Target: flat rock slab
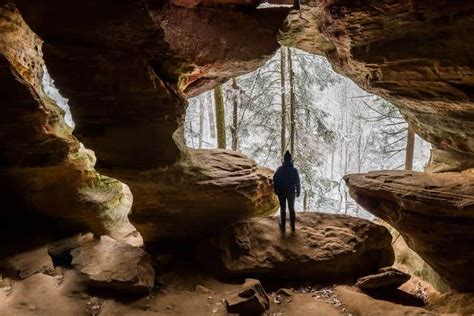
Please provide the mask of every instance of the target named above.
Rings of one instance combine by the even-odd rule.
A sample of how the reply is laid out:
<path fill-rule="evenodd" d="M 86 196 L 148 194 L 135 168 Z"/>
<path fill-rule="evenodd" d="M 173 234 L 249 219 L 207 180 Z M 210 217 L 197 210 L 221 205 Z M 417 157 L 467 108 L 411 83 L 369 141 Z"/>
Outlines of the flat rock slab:
<path fill-rule="evenodd" d="M 406 282 L 412 277 L 408 274 L 403 272 L 396 269 L 392 267 L 387 267 L 385 268 L 381 268 L 377 274 L 369 275 L 358 279 L 356 285 L 358 287 L 363 290 L 386 289 L 394 289 L 399 287 Z"/>
<path fill-rule="evenodd" d="M 383 315 L 386 316 L 413 315 L 438 315 L 437 313 L 433 313 L 425 309 L 420 307 L 403 305 L 383 300 L 373 298 L 360 291 L 359 289 L 346 286 L 337 286 L 334 291 L 336 296 L 341 302 L 344 307 L 351 312 L 352 315 L 377 316 Z"/>
<path fill-rule="evenodd" d="M 279 218 L 273 217 L 256 218 L 238 222 L 222 229 L 219 234 L 209 240 L 202 242 L 197 249 L 197 257 L 203 264 L 225 276 L 250 276 L 255 275 L 276 278 L 290 278 L 313 279 L 320 281 L 333 281 L 337 279 L 357 277 L 376 271 L 381 267 L 392 265 L 394 258 L 394 254 L 391 245 L 392 238 L 388 230 L 384 227 L 367 220 L 341 215 L 311 212 L 298 215 L 296 233 L 282 235 L 278 227 Z"/>
<path fill-rule="evenodd" d="M 83 246 L 76 249 L 71 252 L 73 258 L 72 263 L 75 269 L 87 277 L 91 285 L 99 287 L 104 287 L 116 290 L 128 292 L 145 292 L 154 287 L 155 272 L 150 262 L 149 255 L 141 249 L 123 242 L 119 242 L 107 236 L 102 236 L 100 241 Z"/>

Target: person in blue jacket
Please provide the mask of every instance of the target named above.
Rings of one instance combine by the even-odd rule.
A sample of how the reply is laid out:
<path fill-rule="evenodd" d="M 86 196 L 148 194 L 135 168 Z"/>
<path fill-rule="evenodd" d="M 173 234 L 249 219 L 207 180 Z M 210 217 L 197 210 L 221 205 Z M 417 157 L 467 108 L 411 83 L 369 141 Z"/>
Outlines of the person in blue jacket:
<path fill-rule="evenodd" d="M 278 196 L 280 204 L 280 213 L 281 217 L 280 224 L 280 230 L 284 233 L 286 229 L 286 205 L 287 201 L 290 215 L 290 223 L 292 232 L 295 232 L 296 217 L 294 203 L 295 205 L 295 198 L 300 196 L 300 183 L 299 174 L 296 168 L 294 167 L 292 157 L 290 151 L 285 151 L 283 163 L 276 171 L 273 178 L 273 185 L 275 194 Z"/>

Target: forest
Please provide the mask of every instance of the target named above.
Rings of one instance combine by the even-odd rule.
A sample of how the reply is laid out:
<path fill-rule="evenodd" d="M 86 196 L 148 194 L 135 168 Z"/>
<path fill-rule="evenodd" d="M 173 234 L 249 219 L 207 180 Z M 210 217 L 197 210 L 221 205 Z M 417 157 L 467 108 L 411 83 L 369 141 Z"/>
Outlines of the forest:
<path fill-rule="evenodd" d="M 239 151 L 255 159 L 258 164 L 274 169 L 278 168 L 283 152 L 291 150 L 302 181 L 302 195 L 297 201 L 297 211 L 317 211 L 346 214 L 367 218 L 373 217 L 352 200 L 342 179 L 345 174 L 365 172 L 373 170 L 391 170 L 402 169 L 422 171 L 429 158 L 430 144 L 414 134 L 395 106 L 380 97 L 367 93 L 349 79 L 336 73 L 325 58 L 309 54 L 294 48 L 282 47 L 264 66 L 249 74 L 234 78 L 210 91 L 190 99 L 186 115 L 185 134 L 188 147 L 197 148 L 225 148 Z"/>

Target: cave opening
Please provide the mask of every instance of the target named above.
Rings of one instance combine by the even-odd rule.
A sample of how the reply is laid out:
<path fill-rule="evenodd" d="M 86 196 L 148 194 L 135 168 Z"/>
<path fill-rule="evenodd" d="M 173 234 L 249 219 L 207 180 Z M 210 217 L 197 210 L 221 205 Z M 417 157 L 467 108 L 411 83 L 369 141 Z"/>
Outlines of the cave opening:
<path fill-rule="evenodd" d="M 396 107 L 382 98 L 361 89 L 350 79 L 336 73 L 325 57 L 315 55 L 296 49 L 283 47 L 261 67 L 245 75 L 228 80 L 218 88 L 189 99 L 184 127 L 187 147 L 194 148 L 214 149 L 219 147 L 219 121 L 216 94 L 222 94 L 224 129 L 226 148 L 239 151 L 255 160 L 260 165 L 274 170 L 281 164 L 281 153 L 290 148 L 291 139 L 290 130 L 291 85 L 288 66 L 290 58 L 294 75 L 293 79 L 296 113 L 296 124 L 294 161 L 300 171 L 303 195 L 296 202 L 297 211 L 319 211 L 344 214 L 373 219 L 373 215 L 361 208 L 350 196 L 342 178 L 345 174 L 367 172 L 374 170 L 401 170 L 405 169 L 408 125 Z M 429 159 L 431 145 L 416 134 L 414 145 L 413 170 L 422 172 Z M 282 150 L 282 102 L 284 102 L 285 120 L 284 132 L 285 144 Z"/>
<path fill-rule="evenodd" d="M 45 64 L 43 67 L 43 75 L 41 81 L 43 89 L 47 96 L 53 99 L 58 106 L 64 111 L 64 119 L 66 124 L 73 129 L 75 125 L 70 108 L 68 103 L 68 99 L 64 98 L 54 84 L 54 80 L 51 77 Z"/>
<path fill-rule="evenodd" d="M 442 291 L 472 292 L 473 163 L 472 102 L 472 5 L 442 1 L 435 3 L 319 1 L 301 2 L 301 9 L 274 7 L 259 9 L 260 1 L 249 0 L 91 1 L 75 2 L 14 0 L 0 4 L 0 92 L 3 108 L 0 123 L 0 164 L 2 216 L 2 239 L 13 241 L 0 250 L 0 313 L 81 314 L 135 314 L 139 313 L 201 315 L 231 313 L 254 298 L 249 306 L 274 314 L 307 315 L 324 313 L 338 315 L 391 311 L 395 314 L 461 311 L 455 304 L 472 313 L 472 294 Z M 278 206 L 272 187 L 273 169 L 279 165 L 282 152 L 290 147 L 303 179 L 296 232 L 279 230 L 278 218 L 273 216 Z M 429 145 L 411 132 L 433 144 L 429 164 L 425 166 Z M 415 157 L 407 164 L 409 143 Z M 287 0 L 270 0 L 287 5 Z"/>

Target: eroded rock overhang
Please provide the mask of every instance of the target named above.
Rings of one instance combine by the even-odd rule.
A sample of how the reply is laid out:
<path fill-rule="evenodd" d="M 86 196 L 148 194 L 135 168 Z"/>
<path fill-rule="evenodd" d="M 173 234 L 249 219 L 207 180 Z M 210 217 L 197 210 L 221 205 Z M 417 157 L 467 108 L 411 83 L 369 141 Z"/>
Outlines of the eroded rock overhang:
<path fill-rule="evenodd" d="M 309 1 L 301 3 L 301 10 L 291 11 L 282 30 L 280 26 L 289 11 L 284 8 L 256 10 L 257 2 L 241 1 L 137 1 L 118 2 L 108 1 L 85 1 L 69 3 L 56 0 L 36 2 L 17 0 L 16 4 L 30 27 L 45 41 L 43 47 L 45 63 L 62 94 L 69 99 L 76 124 L 75 136 L 97 154 L 99 170 L 130 183 L 139 216 L 138 222 L 146 223 L 149 217 L 157 221 L 156 229 L 143 226 L 153 238 L 159 235 L 161 217 L 183 213 L 184 207 L 197 199 L 192 193 L 197 184 L 201 211 L 208 206 L 205 191 L 220 198 L 211 201 L 214 205 L 242 198 L 246 214 L 265 214 L 275 206 L 267 176 L 248 159 L 221 152 L 191 152 L 184 145 L 182 127 L 187 97 L 209 89 L 231 77 L 257 68 L 278 49 L 277 35 L 280 43 L 327 56 L 337 71 L 351 78 L 366 90 L 385 97 L 397 106 L 416 132 L 435 146 L 431 171 L 459 171 L 471 167 L 474 153 L 473 132 L 473 63 L 471 51 L 474 46 L 474 5 L 463 1 Z M 397 222 L 405 218 L 390 216 L 407 207 L 401 199 L 395 199 L 391 206 L 382 208 L 383 212 L 373 207 L 367 208 L 390 222 L 402 232 L 410 246 L 447 278 L 456 279 L 435 252 L 427 251 L 426 240 Z M 40 149 L 36 150 L 34 145 L 28 146 L 33 152 L 42 153 L 46 162 L 62 161 L 79 146 L 69 130 L 58 143 L 57 151 L 43 145 L 56 142 L 38 142 Z M 21 137 L 6 131 L 11 122 L 26 122 L 35 125 L 22 134 L 24 143 L 38 136 L 38 124 L 29 119 L 36 117 L 30 110 L 19 116 L 15 103 L 8 103 L 12 113 L 2 117 L 6 121 L 3 139 Z M 191 191 L 180 200 L 172 199 L 177 193 L 176 187 L 156 186 L 153 177 L 162 177 L 171 181 L 178 179 Z M 3 141 L 2 157 L 23 157 L 27 151 L 8 141 Z M 454 187 L 461 188 L 466 182 L 465 176 L 453 176 Z M 194 166 L 196 156 L 202 161 L 212 161 L 208 169 Z M 431 214 L 419 213 L 419 223 L 429 223 Z M 256 188 L 266 193 L 256 198 L 249 198 Z M 422 184 L 414 189 L 431 195 Z M 257 210 L 255 206 L 269 199 L 270 203 Z M 47 201 L 49 190 L 37 194 Z M 232 165 L 240 160 L 241 167 L 229 167 L 222 159 Z M 466 290 L 461 284 L 451 281 L 452 286 Z M 62 122 L 60 113 L 51 122 Z M 354 193 L 355 188 L 349 176 L 348 183 Z M 412 177 L 403 172 L 395 177 Z M 419 181 L 430 183 L 422 174 Z M 470 190 L 460 192 L 471 198 Z M 439 199 L 449 199 L 449 195 L 441 195 Z M 386 189 L 393 194 L 396 187 Z M 383 177 L 383 184 L 392 181 Z M 77 171 L 83 176 L 85 168 Z M 162 231 L 173 231 L 164 226 Z"/>
<path fill-rule="evenodd" d="M 366 90 L 383 97 L 395 104 L 414 130 L 434 146 L 426 174 L 397 171 L 349 175 L 345 178 L 354 199 L 365 208 L 388 222 L 400 231 L 409 246 L 431 265 L 454 289 L 472 291 L 473 276 L 468 272 L 474 261 L 472 255 L 472 202 L 472 172 L 466 170 L 473 167 L 474 159 L 473 117 L 474 111 L 474 59 L 471 52 L 474 45 L 474 4 L 463 1 L 334 1 L 306 1 L 300 11 L 291 11 L 280 37 L 280 43 L 297 47 L 309 52 L 326 56 L 338 72 L 349 77 Z"/>
<path fill-rule="evenodd" d="M 186 237 L 205 232 L 212 226 L 227 220 L 273 213 L 276 207 L 276 201 L 271 189 L 271 170 L 257 167 L 251 159 L 236 153 L 216 151 L 196 151 L 186 148 L 182 132 L 187 97 L 209 89 L 231 77 L 256 69 L 272 56 L 278 47 L 277 34 L 288 10 L 281 9 L 262 11 L 239 7 L 227 8 L 218 6 L 192 9 L 178 7 L 159 1 L 136 1 L 117 3 L 110 1 L 89 1 L 78 3 L 17 1 L 8 4 L 33 30 L 32 34 L 44 40 L 42 47 L 44 62 L 62 95 L 68 99 L 75 123 L 74 137 L 67 129 L 67 136 L 79 147 L 78 139 L 97 156 L 97 167 L 102 173 L 113 176 L 129 184 L 135 200 L 132 221 L 145 235 L 146 240 L 161 237 Z M 30 208 L 47 209 L 50 191 L 38 189 L 38 194 L 45 202 Z M 56 215 L 69 207 L 59 203 L 49 214 Z M 7 143 L 4 152 L 11 154 L 13 161 L 23 153 L 13 154 Z M 126 218 L 132 202 L 129 191 L 127 203 L 128 211 L 120 216 Z M 26 172 L 12 181 L 21 182 L 30 175 Z M 102 197 L 93 192 L 82 200 Z M 77 172 L 83 174 L 86 168 L 78 165 Z M 70 186 L 72 191 L 79 190 L 74 183 Z M 58 126 L 66 128 L 62 120 Z M 174 227 L 180 222 L 182 227 Z"/>

